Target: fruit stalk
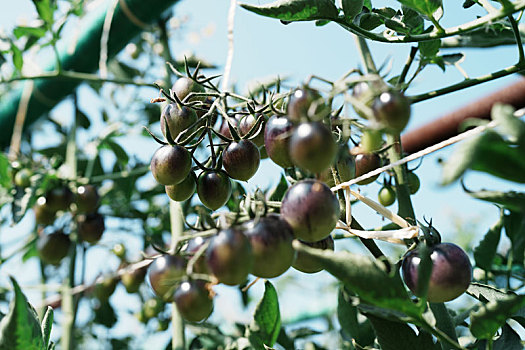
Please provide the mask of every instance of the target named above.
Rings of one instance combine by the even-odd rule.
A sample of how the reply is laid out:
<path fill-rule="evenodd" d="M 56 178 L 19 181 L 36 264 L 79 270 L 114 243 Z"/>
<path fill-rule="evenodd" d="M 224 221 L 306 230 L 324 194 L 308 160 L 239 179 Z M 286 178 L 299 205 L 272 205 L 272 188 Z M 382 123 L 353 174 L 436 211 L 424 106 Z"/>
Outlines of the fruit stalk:
<path fill-rule="evenodd" d="M 169 251 L 174 252 L 178 239 L 182 236 L 184 227 L 183 226 L 183 216 L 182 209 L 179 203 L 172 200 L 170 200 L 170 215 L 171 237 L 172 245 Z M 172 326 L 172 350 L 185 350 L 185 345 L 184 322 L 176 306 L 174 301 L 171 306 L 172 312 L 171 320 Z"/>

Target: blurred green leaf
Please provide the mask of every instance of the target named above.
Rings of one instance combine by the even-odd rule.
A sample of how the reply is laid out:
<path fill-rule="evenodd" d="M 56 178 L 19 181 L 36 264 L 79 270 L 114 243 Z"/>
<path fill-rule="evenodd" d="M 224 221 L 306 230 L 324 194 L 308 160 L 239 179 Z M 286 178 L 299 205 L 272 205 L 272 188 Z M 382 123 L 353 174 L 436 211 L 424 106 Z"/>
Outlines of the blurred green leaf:
<path fill-rule="evenodd" d="M 91 123 L 89 119 L 86 114 L 82 111 L 81 110 L 77 110 L 76 115 L 76 121 L 77 125 L 85 129 L 88 129 L 91 125 Z"/>
<path fill-rule="evenodd" d="M 28 37 L 33 36 L 37 38 L 39 38 L 43 37 L 46 33 L 47 32 L 45 28 L 41 27 L 32 27 L 22 26 L 18 26 L 13 29 L 13 33 L 17 39 L 19 39 L 24 36 Z"/>
<path fill-rule="evenodd" d="M 94 322 L 102 325 L 108 328 L 112 328 L 117 322 L 117 317 L 113 307 L 108 301 L 104 301 L 99 304 L 94 311 L 95 312 L 94 317 Z"/>
<path fill-rule="evenodd" d="M 48 26 L 50 28 L 54 21 L 53 16 L 53 14 L 56 8 L 56 6 L 52 0 L 32 0 L 40 17 Z"/>
<path fill-rule="evenodd" d="M 17 71 L 21 72 L 23 65 L 23 58 L 21 50 L 13 43 L 11 45 L 11 51 L 13 58 L 13 63 Z"/>
<path fill-rule="evenodd" d="M 10 277 L 14 292 L 14 296 L 10 303 L 9 312 L 0 322 L 0 350 L 41 350 L 45 348 L 40 324 L 35 310 L 28 302 L 15 279 Z"/>
<path fill-rule="evenodd" d="M 264 346 L 273 346 L 277 339 L 281 328 L 281 322 L 278 299 L 277 293 L 272 284 L 268 280 L 265 283 L 265 289 L 263 297 L 257 306 L 255 311 L 253 320 L 250 324 L 247 330 L 247 336 L 254 347 L 258 349 L 264 349 Z"/>
<path fill-rule="evenodd" d="M 289 186 L 285 176 L 283 175 L 285 174 L 281 174 L 281 177 L 276 187 L 271 190 L 270 189 L 268 200 L 273 201 L 281 201 L 284 196 L 285 193 Z"/>
<path fill-rule="evenodd" d="M 520 336 L 510 327 L 508 323 L 504 323 L 506 324 L 502 327 L 502 332 L 498 339 L 494 341 L 493 346 L 493 350 L 523 350 L 523 345 Z M 484 342 L 480 342 L 480 346 L 483 347 L 486 341 L 482 341 Z"/>
<path fill-rule="evenodd" d="M 54 316 L 53 308 L 49 306 L 47 306 L 45 313 L 42 319 L 42 323 L 41 326 L 43 338 L 44 345 L 44 349 L 45 349 L 49 346 L 50 336 L 52 328 Z"/>
<path fill-rule="evenodd" d="M 496 254 L 497 248 L 500 240 L 501 232 L 503 225 L 503 214 L 498 221 L 493 225 L 485 235 L 478 245 L 474 249 L 474 257 L 477 266 L 485 270 L 489 271 L 491 268 L 493 260 Z"/>
<path fill-rule="evenodd" d="M 0 153 L 0 186 L 7 188 L 11 188 L 10 165 L 9 161 L 7 157 L 4 153 Z"/>
<path fill-rule="evenodd" d="M 370 31 L 378 27 L 384 23 L 384 20 L 382 16 L 376 13 L 371 12 L 369 13 L 362 13 L 358 15 L 356 19 L 359 26 L 364 29 Z"/>
<path fill-rule="evenodd" d="M 117 159 L 117 162 L 123 165 L 126 165 L 129 161 L 129 157 L 127 153 L 122 146 L 121 146 L 117 143 L 111 139 L 106 139 L 104 142 L 105 146 L 106 145 L 112 150 L 115 155 Z"/>
<path fill-rule="evenodd" d="M 430 334 L 422 330 L 416 335 L 415 331 L 406 323 L 401 323 L 381 318 L 370 314 L 365 315 L 371 323 L 377 336 L 377 340 L 380 345 L 382 350 L 400 350 L 415 349 L 436 350 L 441 349 L 440 345 L 433 342 L 432 337 Z"/>
<path fill-rule="evenodd" d="M 521 212 L 525 212 L 525 193 L 512 191 L 506 192 L 484 190 L 476 191 L 471 191 L 465 190 L 471 197 L 482 200 L 497 204 L 511 211 Z"/>
<path fill-rule="evenodd" d="M 493 131 L 489 130 L 482 134 L 470 139 L 465 140 L 446 162 L 443 167 L 442 180 L 442 185 L 447 185 L 457 180 L 469 169 L 480 171 L 511 181 L 521 183 L 525 183 L 525 152 L 506 143 L 500 135 Z"/>
<path fill-rule="evenodd" d="M 512 245 L 512 250 L 513 264 L 520 265 L 522 266 L 524 262 L 525 252 L 525 218 L 522 213 L 518 212 L 510 212 L 504 216 L 504 222 L 505 232 L 507 236 L 510 240 Z"/>
<path fill-rule="evenodd" d="M 514 293 L 508 293 L 492 286 L 479 283 L 475 282 L 472 282 L 467 289 L 466 293 L 475 298 L 483 302 L 493 301 L 503 299 L 509 295 Z"/>
<path fill-rule="evenodd" d="M 508 318 L 525 304 L 525 296 L 521 295 L 509 295 L 497 300 L 488 302 L 486 305 L 482 305 L 477 311 L 471 312 L 470 317 L 471 321 L 470 328 L 472 334 L 476 337 L 482 339 L 489 339 L 493 337 L 498 329 L 503 326 Z"/>
<path fill-rule="evenodd" d="M 305 21 L 323 19 L 334 19 L 338 17 L 338 10 L 332 1 L 328 0 L 279 0 L 272 3 L 261 5 L 257 5 L 241 4 L 240 6 L 247 10 L 263 16 L 275 18 L 285 21 Z"/>
<path fill-rule="evenodd" d="M 424 32 L 424 21 L 421 15 L 417 12 L 406 6 L 402 6 L 402 15 L 401 20 L 410 30 L 410 34 L 420 34 Z"/>
<path fill-rule="evenodd" d="M 514 114 L 515 109 L 509 105 L 505 105 L 498 103 L 492 107 L 491 116 L 494 121 L 498 122 L 498 131 L 500 131 L 502 135 L 506 137 L 514 144 L 516 144 L 523 149 L 525 148 L 525 123 L 520 119 L 515 117 Z"/>

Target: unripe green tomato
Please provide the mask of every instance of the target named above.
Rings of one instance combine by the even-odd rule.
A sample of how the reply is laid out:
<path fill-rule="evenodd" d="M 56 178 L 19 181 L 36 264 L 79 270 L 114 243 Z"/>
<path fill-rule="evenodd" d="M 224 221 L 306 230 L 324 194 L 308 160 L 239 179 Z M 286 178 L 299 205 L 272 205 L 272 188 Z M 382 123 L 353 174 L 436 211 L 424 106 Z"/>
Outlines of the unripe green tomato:
<path fill-rule="evenodd" d="M 61 211 L 67 211 L 72 203 L 74 198 L 72 191 L 66 186 L 60 186 L 51 190 L 46 193 L 46 200 L 47 206 L 50 210 L 54 212 Z"/>
<path fill-rule="evenodd" d="M 414 195 L 413 194 L 417 193 L 420 187 L 420 181 L 418 176 L 413 172 L 409 172 L 408 175 L 408 182 L 410 193 L 410 194 Z"/>
<path fill-rule="evenodd" d="M 294 263 L 293 263 L 292 267 L 304 273 L 310 273 L 308 274 L 316 273 L 324 269 L 319 263 L 318 260 L 313 259 L 308 255 L 299 252 Z M 331 235 L 319 241 L 313 242 L 308 242 L 300 241 L 301 243 L 313 248 L 323 250 L 334 250 L 334 241 Z"/>
<path fill-rule="evenodd" d="M 184 201 L 192 197 L 195 192 L 197 185 L 197 179 L 195 173 L 192 171 L 190 171 L 186 178 L 181 182 L 175 185 L 165 186 L 165 191 L 169 198 L 175 201 Z"/>
<path fill-rule="evenodd" d="M 15 185 L 25 188 L 26 187 L 30 187 L 31 183 L 30 179 L 33 174 L 29 169 L 24 168 L 16 172 L 14 179 Z"/>
<path fill-rule="evenodd" d="M 386 207 L 391 205 L 395 202 L 396 198 L 396 192 L 391 186 L 387 185 L 385 186 L 384 186 L 379 190 L 378 195 L 379 203 Z"/>
<path fill-rule="evenodd" d="M 84 213 L 88 214 L 96 211 L 99 205 L 100 197 L 95 186 L 91 185 L 84 185 L 78 187 L 76 191 L 75 198 L 75 202 L 77 209 L 77 213 Z"/>
<path fill-rule="evenodd" d="M 125 259 L 126 255 L 126 249 L 125 245 L 121 243 L 118 243 L 113 246 L 112 251 L 114 254 L 122 260 Z"/>
<path fill-rule="evenodd" d="M 156 298 L 151 298 L 144 303 L 143 308 L 144 315 L 145 315 L 147 319 L 150 319 L 156 317 L 164 308 L 164 304 L 160 299 Z"/>
<path fill-rule="evenodd" d="M 37 224 L 46 226 L 51 225 L 54 221 L 56 217 L 56 212 L 48 208 L 46 197 L 39 197 L 36 202 L 33 208 L 35 215 L 35 220 Z"/>
<path fill-rule="evenodd" d="M 132 271 L 125 271 L 121 277 L 121 281 L 125 288 L 128 293 L 137 293 L 141 285 L 144 281 L 147 270 L 146 268 L 137 269 Z"/>
<path fill-rule="evenodd" d="M 64 234 L 61 230 L 48 234 L 43 234 L 38 237 L 37 244 L 37 249 L 41 260 L 46 263 L 56 265 L 58 265 L 67 255 L 71 246 L 71 241 L 68 235 Z"/>
<path fill-rule="evenodd" d="M 93 293 L 93 294 L 99 301 L 104 302 L 108 300 L 110 296 L 114 293 L 118 280 L 118 279 L 111 276 L 106 276 L 102 281 L 97 283 L 94 288 Z"/>

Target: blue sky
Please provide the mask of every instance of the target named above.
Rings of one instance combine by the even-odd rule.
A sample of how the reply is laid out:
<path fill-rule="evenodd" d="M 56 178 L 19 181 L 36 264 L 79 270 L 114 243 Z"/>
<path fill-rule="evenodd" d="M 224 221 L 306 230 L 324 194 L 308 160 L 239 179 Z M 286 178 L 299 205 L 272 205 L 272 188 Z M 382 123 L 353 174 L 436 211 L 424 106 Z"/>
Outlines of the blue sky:
<path fill-rule="evenodd" d="M 350 69 L 361 65 L 352 35 L 335 24 L 317 27 L 312 23 L 295 23 L 285 26 L 276 20 L 260 17 L 238 7 L 236 11 L 234 44 L 235 48 L 231 80 L 240 91 L 245 91 L 246 83 L 279 75 L 290 77 L 289 84 L 293 86 L 298 85 L 312 73 L 330 79 L 336 79 Z M 439 186 L 440 167 L 437 163 L 438 158 L 447 159 L 455 145 L 425 158 L 417 172 L 422 182 L 421 190 L 412 198 L 419 219 L 431 218 L 446 240 L 461 244 L 467 243 L 457 239 L 457 222 L 466 229 L 475 231 L 475 238 L 471 244 L 475 244 L 497 218 L 498 210 L 492 205 L 472 199 L 456 184 L 444 188 Z M 173 53 L 177 58 L 184 53 L 192 52 L 218 65 L 222 69 L 227 55 L 226 22 L 229 2 L 212 0 L 183 0 L 174 7 L 175 18 L 186 19 L 181 29 L 174 32 L 171 40 Z M 515 81 L 518 77 L 508 77 L 476 87 L 420 103 L 414 106 L 412 118 L 407 129 L 413 129 L 507 85 Z M 510 65 L 516 60 L 517 50 L 513 46 L 488 50 L 448 50 L 447 54 L 460 51 L 466 53 L 466 58 L 462 66 L 471 76 L 483 75 Z M 305 307 L 303 302 L 313 309 L 332 304 L 335 300 L 324 300 L 318 289 L 307 287 L 309 300 L 299 294 L 304 288 L 299 284 L 293 284 L 284 298 L 298 302 L 283 303 L 281 309 L 285 317 L 291 317 Z M 416 80 L 407 93 L 416 94 L 461 81 L 462 77 L 458 71 L 449 67 L 444 75 L 438 67 L 430 67 Z M 32 19 L 36 16 L 31 0 L 14 1 L 0 0 L 0 26 L 9 31 L 15 24 Z M 410 48 L 409 44 L 390 45 L 371 42 L 370 47 L 377 65 L 387 61 L 391 63 L 392 76 L 397 74 L 405 62 Z M 490 189 L 523 190 L 522 186 L 502 181 L 480 174 L 467 174 L 466 185 L 473 189 L 486 188 Z M 446 2 L 443 26 L 457 25 L 466 17 L 473 19 L 479 11 L 461 9 L 461 4 Z M 251 189 L 258 185 L 264 187 L 278 182 L 279 168 L 267 160 L 253 179 L 249 182 Z M 235 309 L 244 321 L 248 315 L 241 312 L 235 294 L 231 289 L 222 288 L 219 294 L 218 313 L 228 317 L 228 310 Z M 354 212 L 355 217 L 369 228 L 384 224 L 374 212 L 362 205 L 356 205 Z M 79 89 L 82 107 L 89 113 L 97 113 L 101 105 L 84 89 Z M 148 160 L 157 145 L 153 142 L 130 149 L 140 157 Z M 7 272 L 17 275 L 25 273 L 29 263 L 22 266 L 16 260 L 4 268 L 2 280 Z M 362 192 L 374 199 L 380 185 L 375 184 L 362 188 Z M 16 238 L 16 228 L 10 228 L 0 240 L 5 242 Z M 325 275 L 311 277 L 298 279 L 309 284 L 317 278 L 324 282 L 331 280 Z M 61 104 L 52 114 L 57 115 L 70 110 L 68 104 Z M 144 102 L 157 95 L 153 90 L 150 96 L 145 91 Z M 95 267 L 88 274 L 92 279 L 100 271 Z M 389 4 L 397 7 L 396 1 L 373 2 L 377 4 Z M 245 0 L 255 5 L 264 1 Z M 131 319 L 127 319 L 125 325 L 135 325 Z M 291 271 L 282 280 L 295 276 Z M 261 291 L 261 285 L 255 288 L 255 295 Z M 103 269 L 102 264 L 94 264 L 99 268 Z M 347 246 L 356 249 L 356 245 L 351 244 Z M 93 257 L 104 252 L 94 252 Z M 409 167 L 416 167 L 417 161 Z M 118 328 L 117 333 L 125 330 Z M 134 302 L 128 296 L 127 301 Z"/>

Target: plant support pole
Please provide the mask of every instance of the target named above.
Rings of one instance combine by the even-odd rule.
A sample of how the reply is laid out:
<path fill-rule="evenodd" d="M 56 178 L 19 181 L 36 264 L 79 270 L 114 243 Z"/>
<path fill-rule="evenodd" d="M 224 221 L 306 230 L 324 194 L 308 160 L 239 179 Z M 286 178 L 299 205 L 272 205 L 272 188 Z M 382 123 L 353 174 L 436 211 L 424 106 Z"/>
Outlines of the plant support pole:
<path fill-rule="evenodd" d="M 99 64 L 103 27 L 108 9 L 118 1 L 112 19 L 107 44 L 107 56 L 109 60 L 120 51 L 135 37 L 144 30 L 146 25 L 157 21 L 163 12 L 179 0 L 108 0 L 86 16 L 79 25 L 81 29 L 79 39 L 59 43 L 58 48 L 58 60 L 62 72 L 67 74 L 72 72 L 85 73 L 92 73 L 97 71 Z M 83 81 L 78 79 L 64 79 L 60 76 L 43 79 L 34 79 L 34 90 L 29 100 L 27 114 L 24 125 L 28 126 L 50 110 L 73 91 Z M 23 81 L 11 86 L 11 91 L 0 98 L 0 147 L 8 146 L 15 120 L 16 113 L 21 100 L 23 90 L 28 81 Z M 52 75 L 58 71 L 57 60 L 53 56 L 43 70 Z M 75 49 L 70 53 L 71 45 Z"/>

